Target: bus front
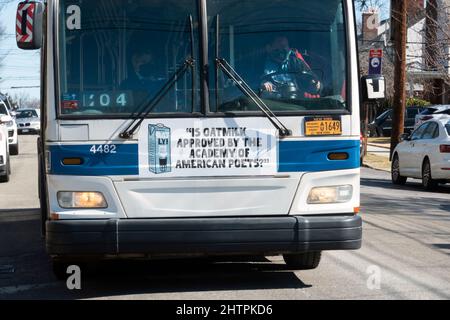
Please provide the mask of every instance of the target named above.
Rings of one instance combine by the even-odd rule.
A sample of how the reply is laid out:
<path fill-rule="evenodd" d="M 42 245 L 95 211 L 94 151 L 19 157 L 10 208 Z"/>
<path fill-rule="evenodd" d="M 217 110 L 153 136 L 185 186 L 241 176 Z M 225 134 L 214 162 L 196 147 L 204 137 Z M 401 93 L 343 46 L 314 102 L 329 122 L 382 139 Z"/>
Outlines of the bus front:
<path fill-rule="evenodd" d="M 316 268 L 323 250 L 350 250 L 360 248 L 362 233 L 359 205 L 360 177 L 359 161 L 360 133 L 358 77 L 353 5 L 351 0 L 310 1 L 306 0 L 96 0 L 48 0 L 44 9 L 43 82 L 44 118 L 40 161 L 42 172 L 40 189 L 46 233 L 47 250 L 56 262 L 85 257 L 151 257 L 239 254 L 282 255 L 289 266 L 298 269 Z"/>

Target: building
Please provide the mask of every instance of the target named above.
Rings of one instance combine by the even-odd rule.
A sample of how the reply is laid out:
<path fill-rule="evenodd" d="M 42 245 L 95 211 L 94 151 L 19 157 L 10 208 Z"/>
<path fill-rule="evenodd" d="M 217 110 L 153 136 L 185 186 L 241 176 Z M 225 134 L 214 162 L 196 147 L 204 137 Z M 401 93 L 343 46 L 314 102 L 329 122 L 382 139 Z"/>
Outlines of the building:
<path fill-rule="evenodd" d="M 407 50 L 407 92 L 408 96 L 423 97 L 424 93 L 424 87 L 421 79 L 418 74 L 426 69 L 425 56 L 424 52 L 425 48 L 425 37 L 426 15 L 424 9 L 425 5 L 423 0 L 410 2 L 410 7 L 408 11 Z M 393 88 L 389 84 L 389 82 L 393 83 L 394 50 L 392 40 L 392 36 L 395 32 L 391 27 L 391 19 L 385 19 L 380 21 L 378 9 L 371 9 L 362 13 L 362 20 L 361 33 L 359 36 L 360 51 L 362 55 L 361 64 L 368 64 L 368 51 L 371 49 L 383 49 L 384 53 L 384 73 L 388 82 L 388 88 Z M 366 71 L 363 65 L 362 72 Z"/>

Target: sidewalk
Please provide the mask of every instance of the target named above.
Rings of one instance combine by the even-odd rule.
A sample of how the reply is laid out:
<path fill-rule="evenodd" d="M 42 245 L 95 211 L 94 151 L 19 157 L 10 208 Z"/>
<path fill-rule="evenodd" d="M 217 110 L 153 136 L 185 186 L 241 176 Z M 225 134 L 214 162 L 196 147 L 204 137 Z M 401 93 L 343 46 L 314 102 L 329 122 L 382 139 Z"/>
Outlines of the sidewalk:
<path fill-rule="evenodd" d="M 367 154 L 364 158 L 363 162 L 363 166 L 378 170 L 387 171 L 391 171 L 390 154 L 390 138 L 369 138 L 368 143 L 367 150 Z"/>
<path fill-rule="evenodd" d="M 390 149 L 390 137 L 384 137 L 382 138 L 368 138 L 368 145 L 377 147 L 381 148 Z"/>

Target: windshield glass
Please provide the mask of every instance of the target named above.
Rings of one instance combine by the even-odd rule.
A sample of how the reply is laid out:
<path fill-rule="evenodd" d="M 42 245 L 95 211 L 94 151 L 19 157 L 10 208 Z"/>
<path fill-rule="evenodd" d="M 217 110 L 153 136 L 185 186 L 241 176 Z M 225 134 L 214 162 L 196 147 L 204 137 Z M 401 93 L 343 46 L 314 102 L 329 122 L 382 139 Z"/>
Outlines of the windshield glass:
<path fill-rule="evenodd" d="M 83 116 L 118 116 L 127 117 L 143 108 L 146 103 L 157 94 L 193 53 L 196 65 L 180 76 L 152 113 L 183 113 L 202 110 L 200 98 L 200 53 L 198 5 L 197 0 L 138 0 L 134 1 L 120 0 L 61 0 L 59 8 L 60 114 Z M 260 111 L 233 81 L 226 77 L 221 70 L 215 72 L 216 54 L 227 61 L 235 70 L 274 112 L 289 111 L 345 110 L 347 106 L 347 91 L 346 38 L 342 0 L 311 1 L 305 0 L 207 0 L 209 40 L 208 54 L 209 58 L 208 69 L 211 112 Z M 216 48 L 216 27 L 219 31 L 218 54 Z"/>
<path fill-rule="evenodd" d="M 210 35 L 210 65 L 215 66 L 217 29 L 220 40 L 218 41 L 219 57 L 227 60 L 234 69 L 267 104 L 274 111 L 308 111 L 336 109 L 341 110 L 346 108 L 346 46 L 343 5 L 341 0 L 314 1 L 304 0 L 208 0 L 207 5 Z M 214 111 L 249 111 L 258 110 L 234 83 L 221 70 L 211 73 L 211 98 Z"/>
<path fill-rule="evenodd" d="M 8 115 L 8 111 L 6 106 L 2 103 L 0 105 L 0 114 L 3 115 Z"/>
<path fill-rule="evenodd" d="M 32 118 L 35 117 L 37 118 L 38 116 L 37 112 L 34 110 L 23 110 L 16 114 L 16 119 Z"/>
<path fill-rule="evenodd" d="M 136 0 L 132 1 L 122 0 L 98 0 L 94 1 L 72 0 L 61 0 L 59 13 L 60 43 L 60 114 L 85 116 L 90 115 L 129 115 L 143 107 L 144 103 L 154 96 L 176 72 L 191 55 L 191 35 L 190 16 L 192 14 L 194 42 L 198 43 L 197 30 L 198 22 L 196 0 Z M 200 87 L 192 82 L 192 70 L 188 69 L 178 80 L 154 110 L 155 113 L 191 112 L 200 110 L 198 98 L 193 106 L 192 89 Z M 196 58 L 198 47 L 194 47 L 194 60 Z"/>

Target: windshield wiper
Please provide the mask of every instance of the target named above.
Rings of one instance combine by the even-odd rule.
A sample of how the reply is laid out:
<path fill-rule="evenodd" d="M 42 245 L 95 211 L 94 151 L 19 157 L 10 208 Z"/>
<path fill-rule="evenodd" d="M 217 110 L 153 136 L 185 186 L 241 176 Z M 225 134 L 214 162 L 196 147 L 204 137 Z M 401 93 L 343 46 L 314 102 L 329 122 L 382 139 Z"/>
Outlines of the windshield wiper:
<path fill-rule="evenodd" d="M 194 49 L 194 42 L 193 19 L 191 14 L 188 19 L 190 31 L 191 53 L 191 57 L 188 57 L 181 66 L 177 69 L 173 75 L 149 102 L 148 98 L 143 105 L 140 112 L 134 116 L 132 121 L 123 132 L 119 133 L 119 137 L 125 139 L 130 139 L 146 118 L 154 109 L 176 83 L 186 72 L 190 67 L 192 72 L 192 112 L 194 111 L 195 99 L 195 68 Z"/>
<path fill-rule="evenodd" d="M 228 62 L 226 59 L 220 57 L 220 50 L 219 46 L 220 36 L 219 32 L 220 28 L 219 15 L 216 15 L 216 76 L 216 95 L 218 95 L 218 69 L 221 69 L 237 86 L 246 96 L 252 100 L 254 104 L 258 107 L 273 125 L 279 132 L 280 137 L 292 136 L 292 131 L 287 128 L 278 118 L 273 112 L 266 104 L 253 90 L 248 84 Z M 216 96 L 216 100 L 218 104 L 218 96 Z"/>

